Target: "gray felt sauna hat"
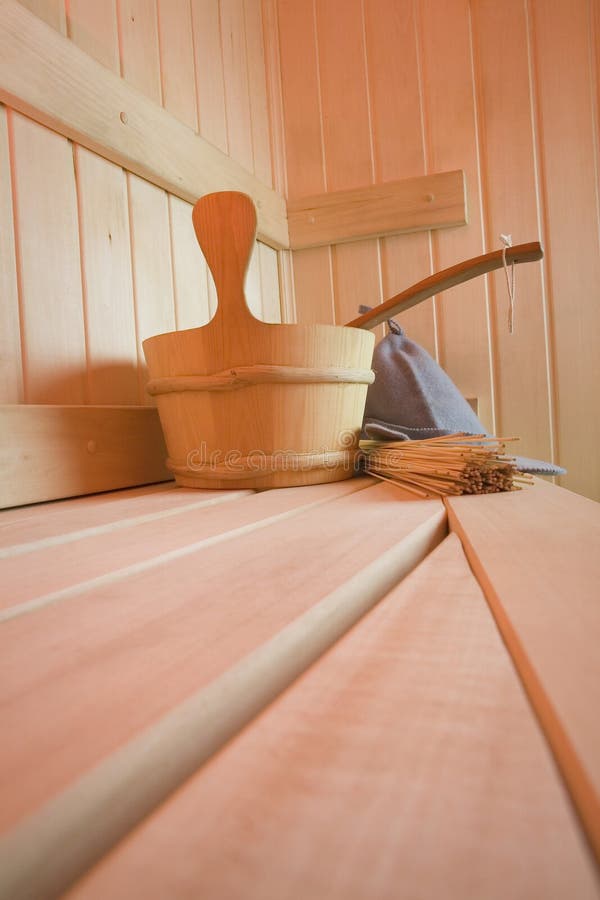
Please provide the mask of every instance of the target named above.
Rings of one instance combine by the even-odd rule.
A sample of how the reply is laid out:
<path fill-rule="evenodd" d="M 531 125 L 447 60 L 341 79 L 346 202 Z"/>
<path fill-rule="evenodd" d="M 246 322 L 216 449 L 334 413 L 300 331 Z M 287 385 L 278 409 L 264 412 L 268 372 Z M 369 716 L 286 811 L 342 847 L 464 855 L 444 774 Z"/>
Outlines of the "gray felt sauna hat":
<path fill-rule="evenodd" d="M 394 320 L 388 320 L 389 334 L 375 348 L 372 367 L 375 372 L 375 382 L 368 388 L 362 437 L 380 440 L 417 440 L 455 433 L 485 434 L 485 428 L 449 377 L 424 349 L 408 337 Z M 566 470 L 550 463 L 517 456 L 517 466 L 521 471 L 539 475 L 564 475 Z M 368 311 L 370 307 L 360 307 L 361 314 Z"/>

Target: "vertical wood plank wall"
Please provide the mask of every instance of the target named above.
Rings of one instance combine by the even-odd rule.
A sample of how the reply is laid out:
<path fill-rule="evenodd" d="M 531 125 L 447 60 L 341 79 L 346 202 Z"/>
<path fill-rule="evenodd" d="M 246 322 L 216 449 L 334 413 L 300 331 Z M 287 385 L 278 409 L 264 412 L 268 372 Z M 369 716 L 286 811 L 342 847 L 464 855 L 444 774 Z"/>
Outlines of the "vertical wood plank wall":
<path fill-rule="evenodd" d="M 598 85 L 600 12 L 596 0 L 387 0 L 277 0 L 278 32 L 271 37 L 279 43 L 289 198 L 461 167 L 468 178 L 469 226 L 293 253 L 297 317 L 300 322 L 343 322 L 355 315 L 359 303 L 374 305 L 434 271 L 499 246 L 499 233 L 511 233 L 514 243 L 540 239 L 547 253 L 544 262 L 518 269 L 515 332 L 508 334 L 506 288 L 502 271 L 439 296 L 402 316 L 406 331 L 436 356 L 465 395 L 478 397 L 480 418 L 496 434 L 521 436 L 518 453 L 558 461 L 570 471 L 561 483 L 569 488 L 600 500 L 599 416 L 600 263 L 598 187 L 599 109 Z"/>
<path fill-rule="evenodd" d="M 441 362 L 466 396 L 477 396 L 481 418 L 491 431 L 521 436 L 520 453 L 561 462 L 569 471 L 564 486 L 600 499 L 599 424 L 595 399 L 599 375 L 600 276 L 598 179 L 600 135 L 600 14 L 596 0 L 505 0 L 282 0 L 22 0 L 31 11 L 289 198 L 460 167 L 466 170 L 470 221 L 465 227 L 279 254 L 259 244 L 248 278 L 249 301 L 257 315 L 272 322 L 291 315 L 294 294 L 299 322 L 343 322 L 354 316 L 359 303 L 375 304 L 435 270 L 498 246 L 499 232 L 511 233 L 515 243 L 540 238 L 547 252 L 544 262 L 517 270 L 516 333 L 508 335 L 506 291 L 502 271 L 437 297 L 403 315 L 405 329 Z M 186 328 L 207 321 L 215 307 L 214 287 L 194 241 L 188 205 L 0 104 L 0 402 L 144 403 L 142 338 L 164 328 Z"/>
<path fill-rule="evenodd" d="M 215 288 L 193 234 L 190 205 L 18 113 L 0 104 L 0 289 L 0 403 L 147 404 L 142 341 L 152 333 L 204 324 L 216 310 Z M 267 185 L 273 182 L 261 0 L 28 0 L 22 4 L 96 59 L 246 167 Z M 248 284 L 248 300 L 256 316 L 269 321 L 281 321 L 277 253 L 257 243 Z"/>

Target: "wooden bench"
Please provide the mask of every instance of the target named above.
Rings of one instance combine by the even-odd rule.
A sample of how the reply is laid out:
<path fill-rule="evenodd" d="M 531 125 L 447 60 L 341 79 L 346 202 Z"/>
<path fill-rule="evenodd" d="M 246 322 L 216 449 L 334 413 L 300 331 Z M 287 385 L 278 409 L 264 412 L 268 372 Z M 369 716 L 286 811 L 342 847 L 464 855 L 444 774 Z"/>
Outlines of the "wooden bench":
<path fill-rule="evenodd" d="M 3 588 L 0 612 L 1 719 L 0 766 L 0 898 L 133 898 L 336 898 L 599 897 L 596 861 L 600 848 L 600 706 L 598 505 L 540 480 L 522 492 L 442 501 L 416 501 L 392 485 L 359 478 L 339 483 L 258 493 L 194 491 L 163 484 L 0 512 L 0 571 Z"/>

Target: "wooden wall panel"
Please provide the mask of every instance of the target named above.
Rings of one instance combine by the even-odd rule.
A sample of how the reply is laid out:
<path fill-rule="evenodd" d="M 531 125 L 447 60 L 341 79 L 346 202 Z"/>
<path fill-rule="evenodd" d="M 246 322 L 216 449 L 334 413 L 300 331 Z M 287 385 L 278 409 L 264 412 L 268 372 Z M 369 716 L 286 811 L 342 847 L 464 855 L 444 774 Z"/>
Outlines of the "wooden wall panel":
<path fill-rule="evenodd" d="M 321 192 L 326 189 L 324 162 L 319 71 L 317 56 L 315 11 L 313 2 L 300 4 L 293 0 L 279 0 L 278 15 L 284 126 L 288 197 L 296 197 Z M 325 247 L 299 251 L 293 254 L 293 274 L 297 321 L 303 323 L 321 323 L 332 324 L 335 320 L 330 249 Z"/>
<path fill-rule="evenodd" d="M 365 33 L 375 178 L 376 182 L 392 181 L 426 174 L 423 139 L 419 63 L 416 38 L 414 7 L 412 0 L 379 0 L 365 4 Z M 383 238 L 380 242 L 382 289 L 382 298 L 386 299 L 431 274 L 431 240 L 429 234 L 424 232 Z M 437 343 L 435 329 L 434 307 L 432 299 L 402 314 L 399 320 L 410 336 L 435 356 Z"/>
<path fill-rule="evenodd" d="M 22 324 L 24 379 L 24 400 L 30 403 L 85 403 L 86 356 L 76 195 L 72 145 L 69 141 L 17 113 L 11 112 L 9 116 L 13 196 Z"/>
<path fill-rule="evenodd" d="M 216 292 L 191 228 L 191 205 L 138 179 L 129 179 L 129 199 L 125 190 L 126 174 L 115 165 L 18 115 L 13 116 L 12 150 L 9 154 L 7 114 L 2 106 L 0 122 L 0 190 L 3 202 L 2 269 L 2 381 L 0 398 L 4 402 L 32 402 L 129 404 L 144 400 L 143 367 L 136 373 L 141 340 L 147 335 L 177 327 L 192 327 L 205 323 L 216 308 Z M 265 55 L 277 52 L 277 45 L 266 47 L 261 0 L 107 0 L 97 3 L 75 0 L 30 0 L 24 5 L 107 68 L 120 74 L 141 92 L 228 153 L 230 128 L 233 152 L 268 185 L 272 183 L 271 148 Z M 254 303 L 258 315 L 280 320 L 278 256 L 264 246 L 256 250 Z M 27 376 L 23 388 L 21 343 Z M 51 328 L 47 328 L 49 302 L 52 306 Z M 271 83 L 280 77 L 271 64 Z M 13 218 L 18 246 L 13 247 Z M 228 101 L 223 85 L 227 71 Z M 135 277 L 135 317 L 132 267 Z"/>
<path fill-rule="evenodd" d="M 279 30 L 277 0 L 262 0 L 261 6 L 266 87 L 269 121 L 269 133 L 271 153 L 271 163 L 273 186 L 279 192 L 287 196 L 286 152 L 284 131 L 281 71 L 281 57 L 279 47 Z"/>
<path fill-rule="evenodd" d="M 282 321 L 281 296 L 277 253 L 271 248 L 259 242 L 258 246 L 261 280 L 262 314 L 263 321 L 277 323 Z"/>
<path fill-rule="evenodd" d="M 117 18 L 117 5 L 116 0 L 105 0 L 101 2 L 90 3 L 89 0 L 70 0 L 66 5 L 67 25 L 68 36 L 83 50 L 103 65 L 115 72 L 120 72 L 120 63 Z"/>
<path fill-rule="evenodd" d="M 160 104 L 162 100 L 158 35 L 157 10 L 157 0 L 120 0 L 118 5 L 120 46 L 122 69 L 122 75 L 134 86 L 151 99 Z"/>
<path fill-rule="evenodd" d="M 253 171 L 254 165 L 252 141 L 247 55 L 244 25 L 244 7 L 243 0 L 220 0 L 221 47 L 224 77 L 229 155 L 242 164 L 246 169 Z"/>
<path fill-rule="evenodd" d="M 263 183 L 273 186 L 270 138 L 269 111 L 268 104 L 261 4 L 260 0 L 244 0 L 244 18 L 246 41 L 248 76 L 248 86 L 251 116 L 251 133 L 253 153 L 254 173 Z"/>
<path fill-rule="evenodd" d="M 600 440 L 600 423 L 595 396 L 600 378 L 598 343 L 600 335 L 600 263 L 598 217 L 598 178 L 595 124 L 592 116 L 595 100 L 590 73 L 591 50 L 590 7 L 585 2 L 545 4 L 536 1 L 531 4 L 532 19 L 531 23 L 537 88 L 541 163 L 544 179 L 543 199 L 545 212 L 547 262 L 550 279 L 549 296 L 553 362 L 556 372 L 557 445 L 558 457 L 570 474 L 563 482 L 571 489 L 600 498 L 600 459 L 596 449 Z M 563 85 L 568 76 L 568 91 Z"/>
<path fill-rule="evenodd" d="M 499 246 L 499 233 L 511 234 L 515 244 L 541 232 L 537 199 L 535 138 L 528 56 L 527 20 L 524 5 L 518 0 L 501 4 L 484 0 L 473 7 L 473 31 L 478 99 L 482 186 L 487 247 Z M 527 435 L 519 453 L 551 460 L 554 446 L 548 380 L 549 366 L 546 300 L 541 265 L 522 266 L 518 272 L 514 331 L 510 335 L 508 324 L 508 296 L 505 273 L 500 271 L 489 277 L 494 345 L 494 367 L 496 383 L 496 426 L 499 434 Z M 506 54 L 511 47 L 512 65 L 506 66 Z"/>
<path fill-rule="evenodd" d="M 52 27 L 63 34 L 67 34 L 67 27 L 65 11 L 65 0 L 20 0 L 24 6 Z"/>
<path fill-rule="evenodd" d="M 194 63 L 194 54 L 190 0 L 158 0 L 158 20 L 160 55 L 160 66 L 163 104 L 166 109 L 195 131 L 198 127 Z"/>
<path fill-rule="evenodd" d="M 432 236 L 434 269 L 440 269 L 483 252 L 479 187 L 479 169 L 474 90 L 472 79 L 469 8 L 468 0 L 420 0 L 418 24 L 423 77 L 425 129 L 429 171 L 439 171 L 462 168 L 466 171 L 470 226 L 435 232 Z M 487 288 L 485 280 L 479 279 L 436 299 L 440 362 L 465 396 L 477 397 L 480 418 L 488 430 L 495 430 L 490 359 L 490 339 L 487 322 Z"/>
<path fill-rule="evenodd" d="M 406 235 L 380 241 L 382 296 L 388 297 L 433 271 L 500 246 L 499 233 L 511 233 L 514 242 L 541 239 L 546 251 L 545 262 L 518 269 L 515 333 L 508 335 L 506 291 L 503 272 L 459 287 L 402 317 L 407 331 L 437 357 L 466 396 L 477 397 L 480 417 L 488 428 L 521 436 L 520 453 L 555 460 L 569 469 L 564 485 L 600 500 L 600 474 L 597 469 L 598 416 L 590 411 L 589 391 L 598 380 L 596 345 L 600 304 L 598 174 L 600 169 L 599 12 L 596 0 L 555 0 L 549 12 L 542 0 L 508 0 L 503 5 L 481 0 L 355 0 L 342 4 L 334 0 L 300 3 L 278 0 L 279 32 L 288 192 L 292 198 L 333 188 L 344 177 L 357 177 L 359 159 L 367 171 L 364 120 L 370 120 L 374 182 L 457 168 L 466 170 L 469 225 L 426 235 Z M 372 294 L 378 277 L 374 260 L 359 242 L 340 253 L 338 248 L 293 253 L 298 321 L 317 321 L 330 312 L 331 283 L 348 271 L 348 292 L 334 310 L 340 323 L 353 291 Z M 366 59 L 359 36 L 363 27 Z M 339 97 L 340 109 L 327 98 Z"/>
<path fill-rule="evenodd" d="M 364 25 L 361 0 L 324 0 L 317 4 L 317 31 L 323 129 L 323 143 L 327 189 L 331 191 L 367 186 L 374 181 L 370 115 L 365 63 Z M 336 245 L 333 251 L 333 278 L 336 322 L 342 324 L 355 318 L 360 304 L 375 305 L 381 301 L 378 240 L 371 239 L 354 242 L 350 245 Z"/>
<path fill-rule="evenodd" d="M 175 330 L 175 319 L 167 195 L 164 191 L 128 172 L 127 177 L 128 183 L 131 241 L 139 368 L 139 401 L 145 404 L 153 405 L 145 390 L 147 375 L 142 346 L 142 342 L 149 336 Z"/>
<path fill-rule="evenodd" d="M 221 52 L 221 31 L 218 0 L 192 0 L 192 22 L 194 45 L 199 127 L 201 135 L 226 153 L 228 152 L 227 124 L 226 120 L 223 63 Z"/>
<path fill-rule="evenodd" d="M 23 401 L 23 383 L 17 278 L 15 250 L 13 210 L 11 184 L 7 112 L 5 106 L 0 103 L 0 299 L 0 403 L 17 403 Z"/>
<path fill-rule="evenodd" d="M 193 328 L 207 323 L 214 314 L 216 307 L 214 300 L 209 294 L 209 283 L 212 279 L 205 260 L 197 242 L 192 223 L 192 206 L 179 198 L 171 195 L 169 199 L 169 210 L 176 322 L 177 329 Z"/>
<path fill-rule="evenodd" d="M 259 254 L 258 253 L 258 245 L 256 242 L 249 261 L 244 287 L 247 305 L 255 318 L 262 319 L 261 282 Z"/>
<path fill-rule="evenodd" d="M 122 169 L 77 145 L 75 151 L 85 315 L 86 319 L 88 402 L 92 404 L 135 404 L 138 399 L 136 336 L 133 302 L 126 176 Z"/>

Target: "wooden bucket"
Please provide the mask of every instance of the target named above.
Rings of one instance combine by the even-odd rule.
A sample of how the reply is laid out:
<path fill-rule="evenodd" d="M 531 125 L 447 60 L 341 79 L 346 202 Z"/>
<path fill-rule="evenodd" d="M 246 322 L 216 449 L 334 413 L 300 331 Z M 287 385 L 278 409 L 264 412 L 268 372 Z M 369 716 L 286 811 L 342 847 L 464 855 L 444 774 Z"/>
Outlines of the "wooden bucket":
<path fill-rule="evenodd" d="M 194 207 L 193 218 L 196 234 L 214 278 L 219 299 L 216 315 L 205 327 L 153 336 L 142 343 L 151 378 L 147 390 L 155 397 L 169 455 L 167 464 L 179 485 L 202 488 L 267 488 L 330 482 L 353 476 L 368 386 L 374 377 L 370 369 L 374 344 L 374 334 L 359 328 L 322 325 L 272 325 L 255 320 L 247 307 L 243 291 L 244 278 L 255 239 L 256 215 L 251 198 L 236 192 L 223 192 L 204 196 Z"/>

